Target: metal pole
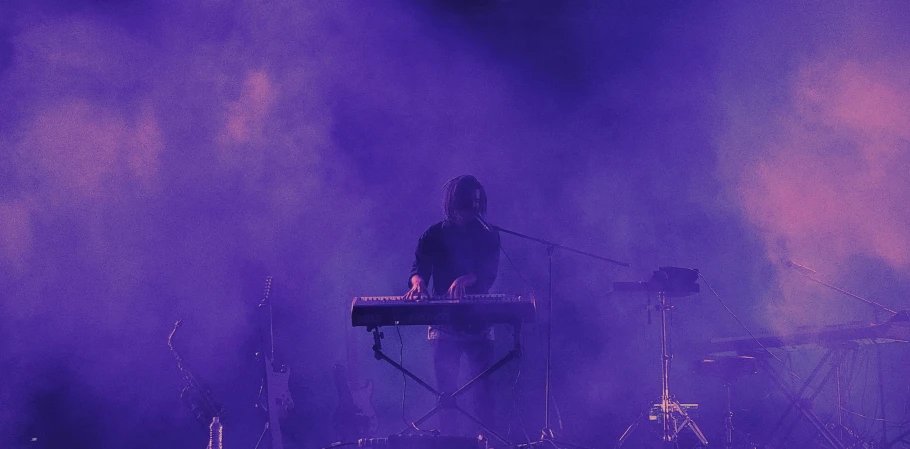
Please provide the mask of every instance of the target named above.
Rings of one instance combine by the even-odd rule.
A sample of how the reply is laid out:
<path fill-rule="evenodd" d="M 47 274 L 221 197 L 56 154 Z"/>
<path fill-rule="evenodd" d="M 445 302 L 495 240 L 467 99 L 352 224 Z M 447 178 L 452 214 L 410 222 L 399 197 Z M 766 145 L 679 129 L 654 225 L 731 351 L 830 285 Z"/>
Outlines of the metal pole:
<path fill-rule="evenodd" d="M 662 373 L 661 413 L 663 416 L 663 441 L 669 442 L 675 440 L 675 427 L 671 432 L 671 416 L 669 386 L 670 355 L 668 345 L 668 333 L 667 316 L 669 308 L 665 292 L 658 292 L 658 302 L 661 312 L 661 351 Z"/>

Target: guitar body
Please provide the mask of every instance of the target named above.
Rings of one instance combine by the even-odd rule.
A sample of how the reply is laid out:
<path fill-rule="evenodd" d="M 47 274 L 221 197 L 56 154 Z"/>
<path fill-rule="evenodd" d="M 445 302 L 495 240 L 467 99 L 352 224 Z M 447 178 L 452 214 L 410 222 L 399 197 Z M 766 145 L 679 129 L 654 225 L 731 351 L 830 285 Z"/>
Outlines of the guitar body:
<path fill-rule="evenodd" d="M 340 441 L 347 442 L 374 435 L 378 427 L 378 420 L 372 405 L 372 399 L 374 387 L 372 381 L 366 381 L 361 385 L 353 385 L 348 378 L 346 368 L 340 364 L 335 364 L 333 371 L 333 376 L 339 397 L 339 404 L 333 416 L 333 425 Z"/>
<path fill-rule="evenodd" d="M 266 380 L 268 424 L 273 449 L 283 449 L 283 436 L 281 430 L 281 421 L 287 417 L 294 404 L 290 394 L 289 387 L 290 370 L 286 367 L 280 370 L 275 370 L 271 362 L 267 363 Z"/>
<path fill-rule="evenodd" d="M 277 405 L 279 410 L 281 410 L 281 419 L 286 418 L 289 411 L 294 408 L 294 403 L 289 390 L 290 369 L 287 367 L 281 367 L 281 369 L 273 369 L 267 370 L 266 375 L 267 388 L 270 393 L 269 398 L 271 402 L 267 405 Z"/>

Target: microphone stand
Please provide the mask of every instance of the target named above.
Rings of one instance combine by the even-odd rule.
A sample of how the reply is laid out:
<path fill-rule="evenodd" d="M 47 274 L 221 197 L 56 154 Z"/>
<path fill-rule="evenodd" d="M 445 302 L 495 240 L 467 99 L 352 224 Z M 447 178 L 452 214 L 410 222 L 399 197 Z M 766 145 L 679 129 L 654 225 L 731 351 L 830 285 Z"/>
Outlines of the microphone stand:
<path fill-rule="evenodd" d="M 813 276 L 817 271 L 807 267 L 797 264 L 790 260 L 787 265 L 808 279 L 821 285 L 828 288 L 865 303 L 874 309 L 875 320 L 878 321 L 880 311 L 888 312 L 893 319 L 900 313 L 877 302 L 870 300 L 821 280 L 817 279 Z M 882 447 L 886 449 L 890 447 L 899 440 L 888 442 L 884 386 L 882 358 L 880 344 L 875 342 L 878 373 L 880 400 L 880 405 L 882 428 Z M 842 410 L 838 410 L 839 415 Z"/>
<path fill-rule="evenodd" d="M 552 311 L 553 281 L 552 270 L 553 254 L 557 248 L 603 261 L 630 268 L 630 264 L 576 249 L 550 241 L 538 238 L 486 223 L 481 218 L 481 223 L 501 232 L 545 245 L 547 249 L 548 265 L 548 282 L 547 305 L 548 317 L 546 331 L 547 337 L 545 391 L 545 423 L 539 440 L 522 446 L 530 446 L 544 442 L 551 442 L 556 438 L 550 426 L 550 407 L 552 328 L 553 316 Z"/>

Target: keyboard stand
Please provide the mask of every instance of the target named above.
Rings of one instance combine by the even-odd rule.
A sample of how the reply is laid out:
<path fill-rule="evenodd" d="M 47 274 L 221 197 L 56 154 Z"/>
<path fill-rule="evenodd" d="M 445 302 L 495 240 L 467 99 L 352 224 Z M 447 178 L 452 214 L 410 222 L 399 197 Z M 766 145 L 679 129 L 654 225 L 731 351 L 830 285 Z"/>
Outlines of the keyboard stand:
<path fill-rule="evenodd" d="M 846 345 L 839 345 L 829 349 L 817 363 L 810 374 L 796 392 L 791 392 L 785 381 L 774 369 L 766 359 L 760 357 L 756 360 L 790 402 L 783 414 L 772 427 L 767 439 L 769 447 L 770 446 L 778 429 L 782 427 L 788 415 L 795 409 L 800 412 L 807 422 L 813 426 L 820 437 L 822 437 L 829 447 L 835 449 L 846 449 L 847 445 L 831 431 L 819 417 L 812 411 L 812 403 L 835 374 L 847 354 L 852 348 Z M 826 373 L 811 394 L 807 394 L 815 379 L 825 367 L 829 368 Z M 783 443 L 793 431 L 798 421 L 795 421 L 779 440 Z"/>
<path fill-rule="evenodd" d="M 440 392 L 382 352 L 381 339 L 385 337 L 378 327 L 368 327 L 367 331 L 373 332 L 373 343 L 372 350 L 376 359 L 385 361 L 437 397 L 437 405 L 415 421 L 410 426 L 398 434 L 404 435 L 418 427 L 442 409 L 454 409 L 460 412 L 482 428 L 482 429 L 508 446 L 512 445 L 509 441 L 462 408 L 457 405 L 457 398 L 473 385 L 489 376 L 513 359 L 520 357 L 520 334 L 521 326 L 519 322 L 513 325 L 513 347 L 509 352 L 488 368 L 460 387 L 453 392 Z"/>

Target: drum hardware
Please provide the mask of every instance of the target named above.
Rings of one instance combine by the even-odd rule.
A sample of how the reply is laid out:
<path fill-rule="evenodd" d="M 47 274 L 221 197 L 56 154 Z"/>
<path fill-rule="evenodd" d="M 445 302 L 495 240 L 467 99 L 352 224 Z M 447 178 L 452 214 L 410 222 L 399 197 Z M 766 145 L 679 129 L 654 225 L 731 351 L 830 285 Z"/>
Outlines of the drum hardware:
<path fill-rule="evenodd" d="M 669 342 L 670 330 L 669 313 L 674 307 L 670 302 L 670 297 L 684 297 L 698 292 L 698 270 L 672 267 L 662 267 L 653 273 L 651 280 L 646 282 L 614 282 L 613 286 L 614 292 L 643 292 L 649 295 L 653 293 L 657 298 L 656 309 L 660 315 L 661 377 L 661 394 L 657 406 L 656 420 L 661 423 L 661 441 L 666 444 L 675 444 L 682 430 L 689 429 L 703 446 L 707 446 L 708 442 L 702 431 L 685 409 L 670 392 L 669 384 L 671 356 Z M 621 448 L 644 418 L 651 415 L 650 411 L 643 413 L 630 424 L 617 441 L 616 448 Z"/>
<path fill-rule="evenodd" d="M 754 357 L 746 356 L 725 356 L 712 359 L 698 360 L 695 365 L 696 372 L 721 379 L 725 390 L 725 405 L 724 426 L 725 432 L 724 449 L 734 449 L 734 434 L 732 400 L 732 384 L 738 378 L 744 375 L 749 375 L 757 373 L 758 366 L 757 361 Z"/>

